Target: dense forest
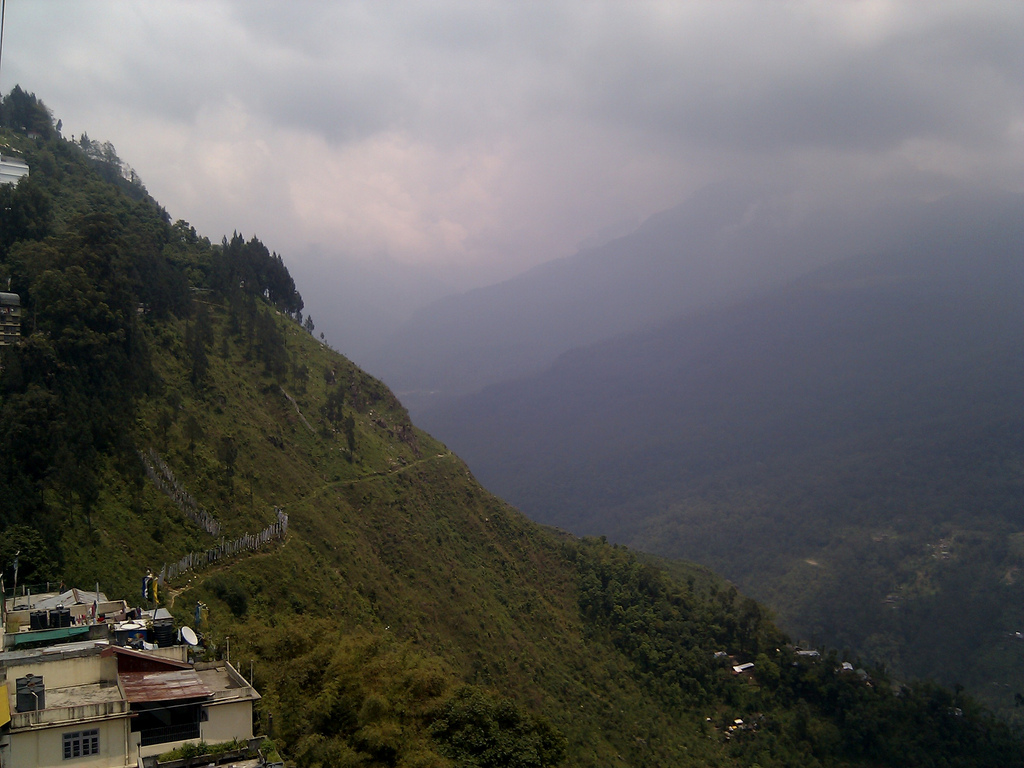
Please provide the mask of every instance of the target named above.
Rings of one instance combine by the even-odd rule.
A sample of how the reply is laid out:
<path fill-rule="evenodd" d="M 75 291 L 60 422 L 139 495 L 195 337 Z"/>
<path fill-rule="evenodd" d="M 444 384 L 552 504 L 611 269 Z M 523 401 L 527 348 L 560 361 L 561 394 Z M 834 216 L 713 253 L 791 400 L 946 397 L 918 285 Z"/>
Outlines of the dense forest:
<path fill-rule="evenodd" d="M 2 351 L 0 438 L 6 459 L 0 474 L 0 565 L 20 550 L 21 583 L 95 583 L 113 595 L 133 596 L 140 574 L 216 546 L 218 539 L 195 521 L 215 518 L 221 540 L 260 530 L 283 508 L 291 520 L 286 538 L 168 578 L 163 603 L 184 623 L 200 602 L 210 607 L 204 631 L 210 654 L 222 653 L 230 636 L 234 663 L 251 669 L 262 698 L 259 725 L 273 730 L 282 753 L 292 765 L 435 766 L 665 765 L 826 766 L 852 765 L 1001 766 L 1024 763 L 1024 742 L 962 691 L 892 677 L 883 669 L 835 651 L 796 648 L 760 605 L 710 573 L 676 562 L 665 569 L 601 539 L 579 539 L 535 524 L 479 486 L 458 458 L 412 423 L 390 390 L 319 341 L 283 260 L 258 240 L 236 234 L 215 243 L 169 217 L 109 145 L 62 139 L 43 103 L 18 88 L 0 104 L 2 152 L 25 158 L 32 175 L 0 190 L 0 274 L 22 298 L 22 341 Z M 171 498 L 146 476 L 147 456 L 188 493 Z"/>

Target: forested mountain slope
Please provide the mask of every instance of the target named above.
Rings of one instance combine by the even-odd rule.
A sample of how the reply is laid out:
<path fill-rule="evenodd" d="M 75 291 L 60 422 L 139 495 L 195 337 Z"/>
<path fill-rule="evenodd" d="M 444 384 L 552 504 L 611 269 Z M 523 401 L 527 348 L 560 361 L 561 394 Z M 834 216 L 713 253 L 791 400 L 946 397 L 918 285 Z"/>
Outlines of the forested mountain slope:
<path fill-rule="evenodd" d="M 0 559 L 21 551 L 21 582 L 99 583 L 107 593 L 134 596 L 142 572 L 187 560 L 188 553 L 220 552 L 220 559 L 169 578 L 162 600 L 186 624 L 200 600 L 210 607 L 203 627 L 212 653 L 226 649 L 262 692 L 261 728 L 271 725 L 286 757 L 299 766 L 789 765 L 1010 765 L 1024 761 L 1023 744 L 963 694 L 920 683 L 899 684 L 877 668 L 845 672 L 836 653 L 800 657 L 756 603 L 706 573 L 677 565 L 675 578 L 600 540 L 579 540 L 535 524 L 479 486 L 459 459 L 417 427 L 387 388 L 314 339 L 299 322 L 303 303 L 281 259 L 255 238 L 233 237 L 214 247 L 184 222 L 173 224 L 111 152 L 96 153 L 50 134 L 29 141 L 3 102 L 0 114 L 6 151 L 22 153 L 32 169 L 31 179 L 0 190 L 0 264 L 26 309 L 22 342 L 2 352 L 0 431 L 5 460 L 0 477 Z M 288 515 L 287 535 L 234 555 L 224 545 L 280 520 L 277 509 Z M 173 500 L 146 477 L 144 458 L 178 489 Z M 48 118 L 41 104 L 25 95 L 34 119 Z M 749 660 L 755 672 L 735 676 L 730 665 Z"/>
<path fill-rule="evenodd" d="M 429 422 L 468 462 L 486 486 L 538 519 L 581 533 L 598 533 L 662 555 L 695 559 L 720 571 L 777 610 L 785 626 L 802 638 L 857 649 L 903 672 L 962 684 L 1016 716 L 1015 695 L 1024 690 L 1020 577 L 1024 495 L 1024 208 L 1019 199 L 992 202 L 974 229 L 938 223 L 929 240 L 900 252 L 846 260 L 745 303 L 679 319 L 654 331 L 568 353 L 544 374 L 463 399 Z"/>

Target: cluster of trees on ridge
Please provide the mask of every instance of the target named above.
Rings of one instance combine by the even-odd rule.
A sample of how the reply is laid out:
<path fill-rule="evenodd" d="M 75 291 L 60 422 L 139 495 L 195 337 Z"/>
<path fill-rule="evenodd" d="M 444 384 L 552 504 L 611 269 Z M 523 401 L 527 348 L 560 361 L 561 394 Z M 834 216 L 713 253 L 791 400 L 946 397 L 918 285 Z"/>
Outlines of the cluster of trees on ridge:
<path fill-rule="evenodd" d="M 89 518 L 97 499 L 104 457 L 117 457 L 124 470 L 137 464 L 131 439 L 137 400 L 160 389 L 151 362 L 151 327 L 172 318 L 189 318 L 188 349 L 194 384 L 201 388 L 212 339 L 206 307 L 193 299 L 193 289 L 206 289 L 229 307 L 235 332 L 269 371 L 281 373 L 287 358 L 284 340 L 267 305 L 301 321 L 302 299 L 280 256 L 272 253 L 255 237 L 246 241 L 237 233 L 217 247 L 184 222 L 173 223 L 136 179 L 126 178 L 123 165 L 108 143 L 97 153 L 85 135 L 76 143 L 61 139 L 53 129 L 49 112 L 34 96 L 17 88 L 0 103 L 0 125 L 40 136 L 30 141 L 13 132 L 6 133 L 7 151 L 19 151 L 29 162 L 33 173 L 15 185 L 0 185 L 0 281 L 21 297 L 22 341 L 4 352 L 0 380 L 0 445 L 7 459 L 0 474 L 0 518 L 5 528 L 14 525 L 39 529 L 50 543 L 59 539 L 49 527 L 58 524 L 62 516 L 49 514 L 53 506 Z M 48 551 L 21 557 L 23 581 L 51 578 L 61 555 L 51 544 Z"/>

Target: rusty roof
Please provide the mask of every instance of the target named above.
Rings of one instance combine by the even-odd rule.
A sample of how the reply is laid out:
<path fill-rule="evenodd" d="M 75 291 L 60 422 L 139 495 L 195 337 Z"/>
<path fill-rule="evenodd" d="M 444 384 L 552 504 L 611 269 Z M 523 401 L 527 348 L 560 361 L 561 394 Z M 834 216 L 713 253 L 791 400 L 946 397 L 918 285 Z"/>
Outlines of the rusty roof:
<path fill-rule="evenodd" d="M 203 682 L 193 669 L 177 669 L 157 672 L 149 671 L 120 672 L 118 676 L 127 699 L 131 704 L 160 702 L 174 700 L 209 698 L 214 694 Z"/>

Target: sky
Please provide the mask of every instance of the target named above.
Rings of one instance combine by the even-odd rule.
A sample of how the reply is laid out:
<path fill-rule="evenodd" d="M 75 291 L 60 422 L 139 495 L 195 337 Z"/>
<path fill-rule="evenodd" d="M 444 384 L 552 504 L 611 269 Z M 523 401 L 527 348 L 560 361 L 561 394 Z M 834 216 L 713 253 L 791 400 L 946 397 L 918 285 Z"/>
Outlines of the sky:
<path fill-rule="evenodd" d="M 905 196 L 929 197 L 963 184 L 1024 191 L 1024 4 L 1016 0 L 803 1 L 601 2 L 597 0 L 526 2 L 336 2 L 7 0 L 0 90 L 18 84 L 39 96 L 63 123 L 63 134 L 110 141 L 174 218 L 184 218 L 213 239 L 234 231 L 257 236 L 305 275 L 325 274 L 352 263 L 464 286 L 494 281 L 624 231 L 712 182 L 733 177 L 782 183 L 794 211 L 827 200 L 840 205 Z"/>

